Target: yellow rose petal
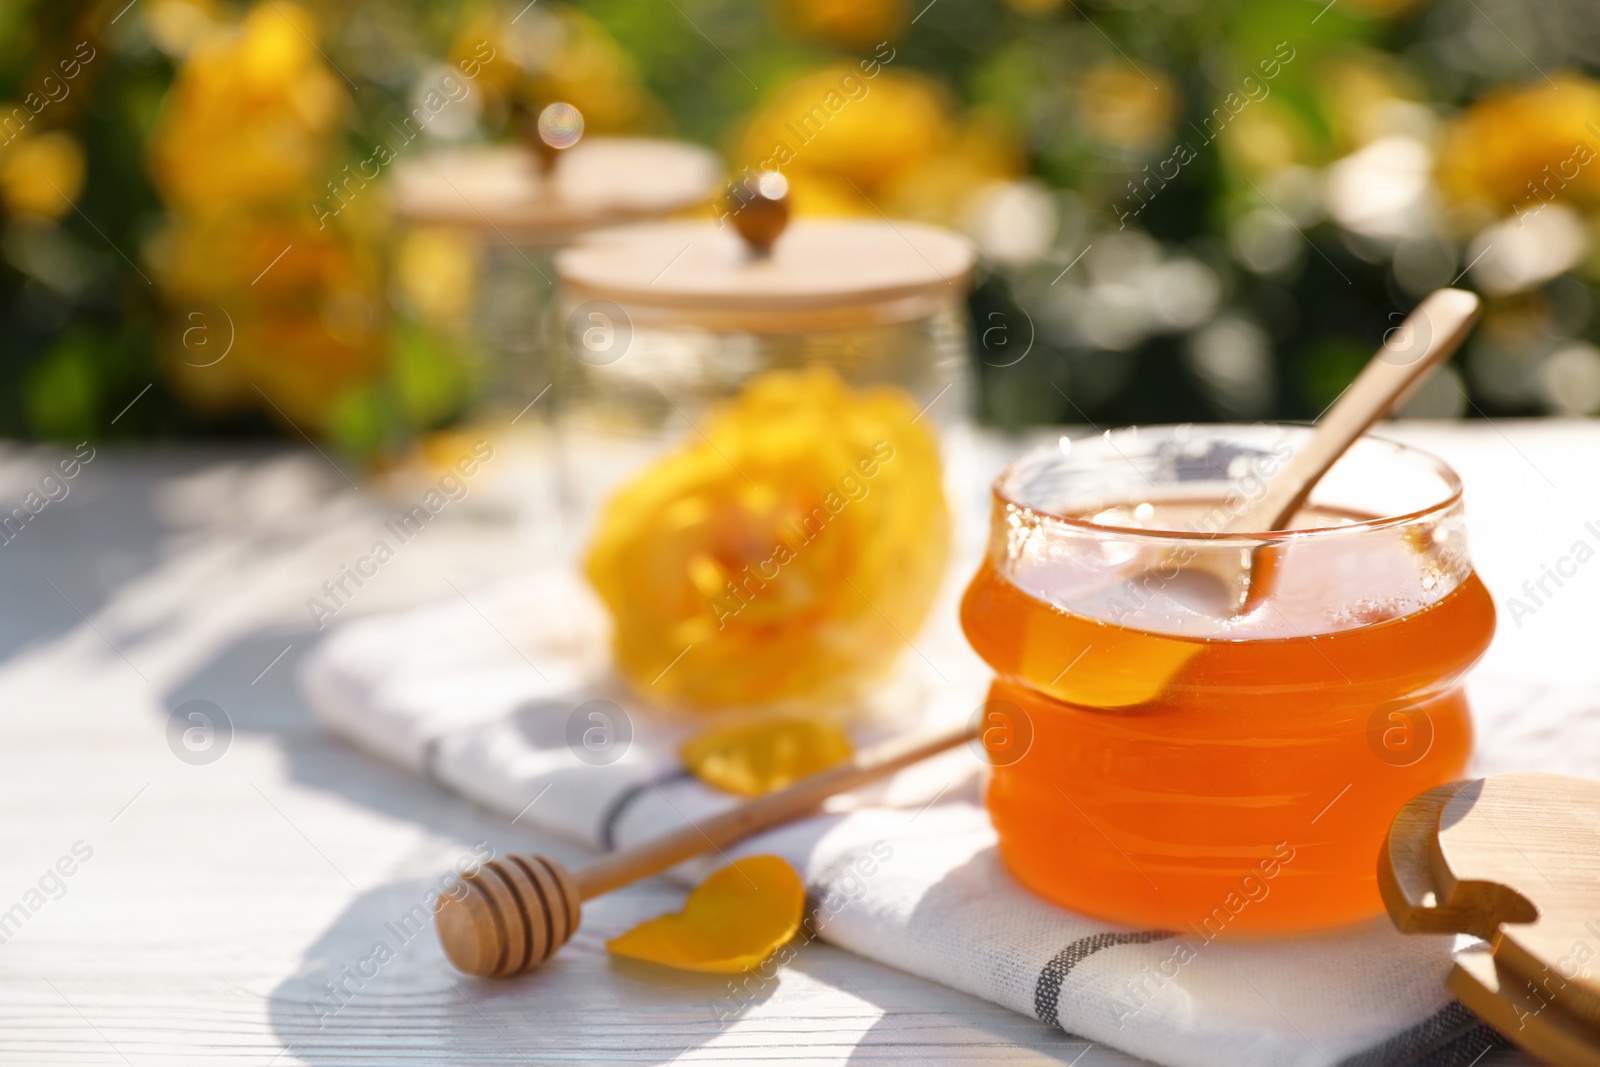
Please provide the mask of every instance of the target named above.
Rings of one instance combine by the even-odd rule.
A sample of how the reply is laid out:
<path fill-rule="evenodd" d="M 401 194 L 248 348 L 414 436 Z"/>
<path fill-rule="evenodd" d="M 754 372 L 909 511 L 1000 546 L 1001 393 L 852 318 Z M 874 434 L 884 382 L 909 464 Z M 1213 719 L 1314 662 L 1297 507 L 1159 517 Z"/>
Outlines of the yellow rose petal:
<path fill-rule="evenodd" d="M 686 970 L 726 974 L 743 973 L 763 960 L 797 933 L 804 908 L 805 888 L 799 876 L 787 862 L 777 856 L 765 855 L 743 858 L 713 874 L 689 895 L 682 911 L 651 919 L 607 942 L 606 947 L 613 954 Z"/>
<path fill-rule="evenodd" d="M 854 752 L 846 732 L 829 722 L 797 717 L 774 717 L 711 727 L 681 746 L 680 759 L 696 777 L 712 786 L 740 796 L 759 796 L 784 788 L 799 779 L 848 761 Z"/>

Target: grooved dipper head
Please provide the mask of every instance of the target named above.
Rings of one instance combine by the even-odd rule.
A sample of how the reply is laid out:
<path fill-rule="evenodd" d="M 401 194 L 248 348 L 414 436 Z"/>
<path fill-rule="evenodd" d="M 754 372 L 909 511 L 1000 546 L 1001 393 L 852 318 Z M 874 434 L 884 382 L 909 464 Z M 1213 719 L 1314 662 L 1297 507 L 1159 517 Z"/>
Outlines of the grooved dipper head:
<path fill-rule="evenodd" d="M 461 879 L 466 892 L 462 896 L 440 895 L 435 906 L 436 927 L 444 952 L 454 966 L 466 973 L 483 976 L 508 977 L 534 969 L 568 941 L 578 927 L 581 913 L 580 897 L 571 876 L 559 863 L 542 857 L 514 855 L 491 861 Z"/>

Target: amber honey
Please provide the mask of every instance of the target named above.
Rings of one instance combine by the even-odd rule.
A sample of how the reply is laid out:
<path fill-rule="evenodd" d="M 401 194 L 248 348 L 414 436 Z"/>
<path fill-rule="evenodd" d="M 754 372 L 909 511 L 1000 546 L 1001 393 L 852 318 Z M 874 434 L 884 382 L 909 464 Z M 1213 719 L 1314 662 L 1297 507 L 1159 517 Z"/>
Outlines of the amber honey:
<path fill-rule="evenodd" d="M 997 672 L 987 711 L 1011 754 L 995 766 L 987 800 L 1007 868 L 1030 890 L 1075 911 L 1130 926 L 1167 928 L 1207 938 L 1332 928 L 1380 913 L 1375 861 L 1390 820 L 1406 799 L 1465 774 L 1473 739 L 1462 676 L 1487 648 L 1494 629 L 1493 601 L 1466 561 L 1459 531 L 1459 494 L 1430 514 L 1386 526 L 1351 511 L 1304 515 L 1300 524 L 1321 529 L 1284 545 L 1271 595 L 1246 618 L 1208 618 L 1186 611 L 1139 560 L 1162 558 L 1151 549 L 1105 552 L 1130 530 L 1097 532 L 1095 520 L 1129 521 L 1127 508 L 1079 516 L 1051 532 L 1048 516 L 1019 512 L 997 487 L 996 541 L 962 603 L 962 624 L 972 646 Z M 1143 506 L 1147 526 L 1186 528 L 1173 508 Z M 1040 530 L 1055 538 L 1041 553 Z M 1015 759 L 1018 734 L 1027 753 Z"/>

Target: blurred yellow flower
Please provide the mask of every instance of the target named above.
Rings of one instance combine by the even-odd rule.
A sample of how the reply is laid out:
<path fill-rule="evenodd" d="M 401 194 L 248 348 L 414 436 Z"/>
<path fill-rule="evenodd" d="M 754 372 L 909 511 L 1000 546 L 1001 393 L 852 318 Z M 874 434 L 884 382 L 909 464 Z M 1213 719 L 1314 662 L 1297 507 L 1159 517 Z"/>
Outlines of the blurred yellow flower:
<path fill-rule="evenodd" d="M 982 111 L 958 118 L 943 87 L 926 77 L 888 69 L 896 53 L 886 45 L 858 62 L 832 64 L 805 75 L 780 90 L 747 121 L 733 149 L 735 159 L 753 170 L 781 170 L 789 180 L 792 200 L 797 213 L 911 217 L 956 223 L 972 194 L 989 181 L 1015 176 L 1021 169 L 1020 151 L 1007 124 Z"/>
<path fill-rule="evenodd" d="M 864 187 L 874 186 L 891 175 L 926 158 L 950 137 L 953 125 L 948 98 L 937 84 L 922 77 L 879 68 L 875 76 L 869 76 L 855 64 L 841 63 L 821 68 L 792 82 L 768 102 L 749 122 L 741 141 L 742 156 L 748 160 L 776 156 L 776 166 L 763 168 L 791 171 L 784 156 L 794 157 L 794 173 L 810 171 L 836 176 Z"/>
<path fill-rule="evenodd" d="M 735 795 L 755 797 L 784 788 L 800 779 L 850 760 L 854 750 L 847 733 L 835 723 L 811 717 L 785 716 L 764 716 L 713 725 L 686 742 L 678 752 L 685 766 L 703 782 Z"/>
<path fill-rule="evenodd" d="M 1502 89 L 1485 96 L 1464 110 L 1446 128 L 1438 155 L 1438 183 L 1455 201 L 1484 203 L 1498 210 L 1559 198 L 1587 206 L 1600 204 L 1600 136 L 1600 83 L 1574 74 L 1555 75 L 1554 85 L 1542 82 L 1525 88 Z"/>
<path fill-rule="evenodd" d="M 384 366 L 380 270 L 374 251 L 331 229 L 317 230 L 308 214 L 293 220 L 247 216 L 232 220 L 180 218 L 164 237 L 158 276 L 167 299 L 179 314 L 165 363 L 175 389 L 203 410 L 219 411 L 241 406 L 258 406 L 293 430 L 321 431 L 347 392 L 374 378 Z M 224 342 L 231 341 L 226 358 L 217 359 Z"/>
<path fill-rule="evenodd" d="M 172 56 L 183 56 L 197 44 L 218 32 L 220 13 L 216 0 L 152 0 L 144 7 L 143 22 L 152 41 L 164 52 Z"/>
<path fill-rule="evenodd" d="M 85 158 L 81 145 L 73 135 L 59 130 L 35 134 L 26 133 L 0 148 L 0 200 L 10 214 L 29 214 L 55 220 L 69 212 L 82 189 L 85 175 Z"/>
<path fill-rule="evenodd" d="M 909 15 L 907 0 L 772 0 L 780 22 L 793 32 L 832 44 L 847 47 L 861 47 L 898 39 L 907 27 Z"/>
<path fill-rule="evenodd" d="M 1333 152 L 1341 155 L 1361 147 L 1382 136 L 1394 133 L 1398 109 L 1418 107 L 1425 95 L 1412 74 L 1395 57 L 1374 51 L 1362 51 L 1331 58 L 1322 63 L 1316 74 L 1317 91 L 1322 104 L 1322 110 L 1334 139 Z"/>
<path fill-rule="evenodd" d="M 642 694 L 659 702 L 701 709 L 846 699 L 889 670 L 908 635 L 920 625 L 940 584 L 948 549 L 949 525 L 935 440 L 908 395 L 889 385 L 850 390 L 830 371 L 770 372 L 751 380 L 737 398 L 715 412 L 700 435 L 622 488 L 603 510 L 586 564 L 587 574 L 614 618 L 614 663 Z"/>
<path fill-rule="evenodd" d="M 305 10 L 285 0 L 268 0 L 251 8 L 235 28 L 210 23 L 211 5 L 169 2 L 154 7 L 151 14 L 187 50 L 148 146 L 147 165 L 172 214 L 168 228 L 151 244 L 151 263 L 174 319 L 164 363 L 175 390 L 201 410 L 216 412 L 253 405 L 295 432 L 324 433 L 346 399 L 381 375 L 386 361 L 383 284 L 372 221 L 382 213 L 379 198 L 351 192 L 352 201 L 331 226 L 318 219 L 312 204 L 322 198 L 348 103 L 342 83 L 318 52 L 316 23 Z"/>
<path fill-rule="evenodd" d="M 880 185 L 873 199 L 889 206 L 885 208 L 896 216 L 949 225 L 958 224 L 967 216 L 977 194 L 1027 171 L 1024 158 L 1006 119 L 977 108 L 962 120 L 950 138 L 935 152 L 913 167 L 905 168 Z"/>
<path fill-rule="evenodd" d="M 1303 121 L 1295 111 L 1278 100 L 1269 98 L 1249 105 L 1220 130 L 1218 141 L 1222 152 L 1236 168 L 1258 175 L 1271 175 L 1291 166 L 1317 161 L 1312 139 Z"/>
<path fill-rule="evenodd" d="M 779 856 L 760 855 L 743 858 L 717 871 L 689 894 L 682 911 L 651 919 L 606 942 L 608 952 L 683 970 L 735 975 L 756 966 L 797 934 L 803 915 L 806 888 L 795 870 Z"/>
<path fill-rule="evenodd" d="M 470 235 L 458 229 L 421 227 L 407 232 L 400 240 L 395 254 L 394 269 L 396 288 L 424 321 L 456 324 L 469 313 L 479 267 L 479 245 Z"/>
<path fill-rule="evenodd" d="M 347 100 L 342 84 L 316 51 L 316 25 L 303 9 L 290 3 L 269 2 L 252 7 L 236 32 L 217 34 L 194 45 L 171 88 L 147 155 L 156 185 L 170 206 L 189 211 L 223 215 L 248 204 L 291 199 L 302 205 L 304 196 L 321 184 L 329 152 L 340 129 Z"/>
<path fill-rule="evenodd" d="M 1088 132 L 1101 142 L 1126 147 L 1147 145 L 1167 135 L 1171 129 L 1178 98 L 1170 79 L 1150 66 L 1138 68 L 1127 62 L 1115 61 L 1095 66 L 1084 76 L 1078 90 L 1078 109 L 1080 121 Z"/>
<path fill-rule="evenodd" d="M 478 85 L 485 91 L 491 116 L 508 121 L 512 103 L 534 111 L 556 100 L 571 103 L 583 113 L 586 130 L 597 133 L 632 131 L 661 125 L 664 111 L 646 88 L 635 61 L 593 17 L 572 7 L 548 5 L 527 9 L 518 4 L 480 11 L 465 23 L 448 49 L 449 63 L 482 65 Z"/>

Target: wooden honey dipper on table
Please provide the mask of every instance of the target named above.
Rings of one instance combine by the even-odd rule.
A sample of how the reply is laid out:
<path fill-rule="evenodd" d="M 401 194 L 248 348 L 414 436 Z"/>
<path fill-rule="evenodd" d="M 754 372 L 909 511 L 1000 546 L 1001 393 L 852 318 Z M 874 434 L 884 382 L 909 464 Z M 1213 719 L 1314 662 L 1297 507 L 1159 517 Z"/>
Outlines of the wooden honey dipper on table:
<path fill-rule="evenodd" d="M 542 964 L 575 934 L 581 918 L 581 902 L 665 871 L 689 858 L 733 844 L 759 832 L 814 812 L 825 799 L 881 778 L 977 736 L 975 726 L 965 725 L 939 733 L 888 742 L 774 793 L 747 801 L 726 811 L 643 844 L 607 855 L 569 873 L 559 862 L 536 855 L 513 855 L 490 861 L 463 877 L 464 896 L 441 895 L 435 907 L 436 928 L 447 958 L 460 970 L 473 975 L 507 977 L 527 972 Z"/>

